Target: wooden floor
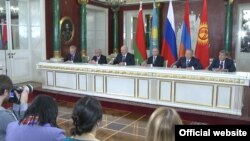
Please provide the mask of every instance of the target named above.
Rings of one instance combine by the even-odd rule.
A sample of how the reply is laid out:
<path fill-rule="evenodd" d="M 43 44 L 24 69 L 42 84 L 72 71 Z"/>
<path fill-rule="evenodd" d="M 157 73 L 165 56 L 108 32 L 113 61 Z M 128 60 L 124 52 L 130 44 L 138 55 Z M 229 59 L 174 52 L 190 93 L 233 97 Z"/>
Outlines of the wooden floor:
<path fill-rule="evenodd" d="M 98 130 L 97 131 L 97 138 L 102 141 L 144 141 L 145 139 L 145 135 L 146 127 L 149 117 L 148 115 L 144 114 L 135 113 L 127 111 L 115 109 L 105 108 L 104 106 L 103 110 L 104 114 L 103 113 L 103 118 L 100 126 Z M 57 122 L 59 127 L 65 130 L 67 136 L 70 136 L 70 130 L 73 126 L 71 117 L 74 104 L 74 103 L 62 101 L 58 101 L 59 111 L 58 120 Z M 187 121 L 183 120 L 184 124 L 207 124 L 205 123 L 195 122 L 191 121 Z"/>
<path fill-rule="evenodd" d="M 141 141 L 145 140 L 145 129 L 150 115 L 156 107 L 153 108 L 148 105 L 138 105 L 135 103 L 128 103 L 124 101 L 110 100 L 112 99 L 96 98 L 99 99 L 103 107 L 103 119 L 101 124 L 97 132 L 97 138 L 103 141 Z M 74 104 L 82 95 L 78 96 L 73 94 L 42 89 L 40 84 L 32 84 L 36 87 L 31 97 L 34 97 L 38 95 L 43 94 L 49 95 L 53 97 L 57 100 L 59 108 L 58 126 L 66 131 L 66 135 L 70 137 L 70 130 L 72 127 L 72 123 L 71 116 Z M 184 109 L 175 108 L 181 116 L 183 120 L 184 124 L 239 124 L 249 124 L 250 120 L 248 116 L 235 116 L 223 114 L 213 113 Z M 23 85 L 22 83 L 18 85 Z"/>
<path fill-rule="evenodd" d="M 148 119 L 149 118 L 145 115 L 139 114 L 128 112 L 130 111 L 125 111 L 113 109 L 103 108 L 104 113 L 102 122 L 97 132 L 97 138 L 102 141 L 144 141 L 145 139 L 145 130 Z M 58 126 L 66 131 L 66 135 L 70 137 L 70 130 L 72 127 L 72 122 L 71 118 L 73 103 L 64 102 L 60 102 L 58 103 L 59 107 Z"/>

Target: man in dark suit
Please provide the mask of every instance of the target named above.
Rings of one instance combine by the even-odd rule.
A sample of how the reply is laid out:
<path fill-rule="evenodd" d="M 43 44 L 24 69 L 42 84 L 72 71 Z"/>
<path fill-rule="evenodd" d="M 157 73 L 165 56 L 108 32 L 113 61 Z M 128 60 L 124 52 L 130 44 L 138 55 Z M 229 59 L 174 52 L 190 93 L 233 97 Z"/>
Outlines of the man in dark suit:
<path fill-rule="evenodd" d="M 135 65 L 135 62 L 134 55 L 128 52 L 128 49 L 124 44 L 121 48 L 121 53 L 119 53 L 115 59 L 114 58 L 113 64 L 126 65 L 124 66 L 129 65 Z"/>
<path fill-rule="evenodd" d="M 107 64 L 107 61 L 106 56 L 102 55 L 102 53 L 101 49 L 96 49 L 95 52 L 95 56 L 93 56 L 93 57 L 89 63 L 94 64 Z"/>
<path fill-rule="evenodd" d="M 163 67 L 164 63 L 164 58 L 163 57 L 159 55 L 159 50 L 157 48 L 153 48 L 152 53 L 153 55 L 152 56 L 148 58 L 147 63 L 147 64 L 151 64 L 155 67 Z"/>
<path fill-rule="evenodd" d="M 202 67 L 199 61 L 199 60 L 194 57 L 193 56 L 193 50 L 191 49 L 187 49 L 185 53 L 185 57 L 181 57 L 173 66 L 173 67 L 182 68 L 196 70 L 202 69 Z"/>
<path fill-rule="evenodd" d="M 226 54 L 224 50 L 223 50 L 219 52 L 219 59 L 213 59 L 213 60 L 212 64 L 208 67 L 208 70 L 213 71 L 211 70 L 216 71 L 231 72 L 235 72 L 236 70 L 236 68 L 234 64 L 234 61 L 226 57 Z"/>
<path fill-rule="evenodd" d="M 73 45 L 71 45 L 70 48 L 70 52 L 64 59 L 65 62 L 70 62 L 77 63 L 82 62 L 82 59 L 80 53 L 77 52 L 77 47 Z"/>

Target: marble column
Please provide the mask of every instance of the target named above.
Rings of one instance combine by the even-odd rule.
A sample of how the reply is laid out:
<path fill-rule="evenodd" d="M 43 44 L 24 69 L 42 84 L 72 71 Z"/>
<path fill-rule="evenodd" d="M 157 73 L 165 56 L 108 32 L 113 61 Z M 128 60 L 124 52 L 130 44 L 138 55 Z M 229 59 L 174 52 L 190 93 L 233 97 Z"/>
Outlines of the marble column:
<path fill-rule="evenodd" d="M 60 42 L 61 44 L 60 35 L 60 14 L 59 9 L 60 11 L 59 4 L 59 0 L 53 0 L 53 28 L 54 26 L 53 30 L 54 28 L 53 35 L 53 55 L 54 59 L 58 59 L 61 58 L 61 53 Z"/>
<path fill-rule="evenodd" d="M 80 11 L 80 43 L 81 55 L 84 61 L 88 61 L 86 59 L 87 54 L 86 56 L 87 48 L 87 24 L 86 19 L 87 21 L 86 15 L 87 17 L 87 11 L 86 13 L 87 9 L 86 6 L 88 2 L 88 0 L 78 0 L 79 4 L 81 4 Z"/>
<path fill-rule="evenodd" d="M 114 37 L 113 42 L 113 53 L 118 53 L 118 15 L 119 9 L 113 9 L 114 15 L 113 19 L 114 17 L 113 23 L 113 33 Z"/>
<path fill-rule="evenodd" d="M 232 14 L 233 8 L 233 4 L 234 0 L 228 0 L 224 1 L 226 2 L 226 14 L 225 29 L 224 47 L 224 50 L 228 53 L 230 54 L 231 53 L 232 39 L 232 21 L 233 15 L 232 17 L 233 12 Z"/>

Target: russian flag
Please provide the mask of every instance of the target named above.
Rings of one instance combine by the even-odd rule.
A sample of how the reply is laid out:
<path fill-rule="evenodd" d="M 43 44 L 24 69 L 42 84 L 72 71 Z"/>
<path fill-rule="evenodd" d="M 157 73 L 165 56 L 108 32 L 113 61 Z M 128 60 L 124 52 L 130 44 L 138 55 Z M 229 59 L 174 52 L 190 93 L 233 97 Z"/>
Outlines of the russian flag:
<path fill-rule="evenodd" d="M 183 25 L 182 32 L 180 47 L 179 52 L 179 58 L 184 56 L 185 54 L 185 50 L 187 49 L 191 49 L 191 43 L 190 28 L 189 13 L 189 0 L 186 0 L 185 8 L 185 12 Z"/>
<path fill-rule="evenodd" d="M 177 59 L 177 48 L 176 41 L 175 28 L 174 15 L 172 3 L 172 0 L 170 0 L 168 11 L 167 20 L 166 18 L 164 33 L 162 47 L 162 55 L 164 58 L 164 59 L 168 61 L 168 62 L 167 66 L 170 67 Z"/>

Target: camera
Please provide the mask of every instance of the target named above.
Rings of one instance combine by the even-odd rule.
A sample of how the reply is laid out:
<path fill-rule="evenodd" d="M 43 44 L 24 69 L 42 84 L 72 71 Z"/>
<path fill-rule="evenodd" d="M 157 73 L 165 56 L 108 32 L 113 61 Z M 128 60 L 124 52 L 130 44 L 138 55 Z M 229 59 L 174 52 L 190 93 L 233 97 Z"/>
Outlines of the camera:
<path fill-rule="evenodd" d="M 10 90 L 9 95 L 9 100 L 7 100 L 11 103 L 21 104 L 20 103 L 20 98 L 18 98 L 16 94 L 20 94 L 20 96 L 25 88 L 28 90 L 28 93 L 32 93 L 33 91 L 33 86 L 29 84 L 22 87 L 17 87 Z"/>

